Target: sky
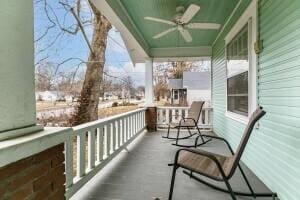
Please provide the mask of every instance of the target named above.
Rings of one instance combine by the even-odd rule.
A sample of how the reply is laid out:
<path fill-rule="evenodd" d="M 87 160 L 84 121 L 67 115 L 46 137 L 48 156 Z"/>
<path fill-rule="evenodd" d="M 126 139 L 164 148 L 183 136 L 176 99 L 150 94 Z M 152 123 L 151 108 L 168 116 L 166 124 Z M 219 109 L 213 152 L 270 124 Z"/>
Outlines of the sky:
<path fill-rule="evenodd" d="M 73 73 L 78 68 L 79 73 L 84 71 L 85 67 L 84 63 L 78 66 L 80 59 L 86 61 L 89 54 L 89 49 L 84 39 L 83 35 L 80 31 L 75 35 L 69 34 L 60 30 L 58 24 L 64 27 L 72 27 L 74 23 L 74 18 L 71 14 L 66 12 L 60 4 L 56 1 L 50 0 L 46 0 L 47 4 L 46 5 L 44 0 L 35 0 L 34 12 L 34 16 L 35 47 L 35 63 L 42 61 L 52 62 L 56 64 L 61 63 L 68 58 L 75 58 L 61 64 L 57 73 Z M 133 66 L 130 57 L 120 34 L 117 29 L 113 27 L 109 32 L 107 41 L 105 69 L 110 75 L 122 78 L 127 76 L 131 77 L 135 86 L 144 85 L 145 79 L 145 72 L 144 65 L 139 65 Z M 84 20 L 90 18 L 88 6 L 83 0 L 82 19 Z M 93 30 L 91 26 L 87 26 L 85 29 L 90 40 L 92 36 Z M 49 20 L 46 14 L 47 12 L 49 17 L 57 25 L 52 28 L 47 29 L 53 25 Z M 46 37 L 40 37 L 44 35 Z"/>

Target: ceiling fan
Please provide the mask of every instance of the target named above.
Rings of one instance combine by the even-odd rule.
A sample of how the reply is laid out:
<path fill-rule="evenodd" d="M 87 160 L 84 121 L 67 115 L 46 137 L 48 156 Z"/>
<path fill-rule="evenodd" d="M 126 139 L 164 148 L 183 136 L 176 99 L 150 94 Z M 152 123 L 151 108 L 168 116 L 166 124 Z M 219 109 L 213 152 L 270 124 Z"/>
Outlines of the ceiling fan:
<path fill-rule="evenodd" d="M 177 14 L 175 15 L 173 20 L 166 20 L 158 18 L 148 16 L 143 19 L 148 20 L 165 24 L 173 26 L 173 27 L 166 30 L 152 37 L 156 39 L 160 38 L 176 30 L 178 30 L 186 42 L 192 42 L 192 37 L 188 29 L 193 29 L 216 30 L 220 29 L 221 25 L 216 23 L 190 23 L 190 22 L 195 15 L 199 12 L 200 8 L 201 7 L 195 4 L 192 4 L 185 10 L 184 6 L 180 6 L 176 8 L 176 12 Z"/>

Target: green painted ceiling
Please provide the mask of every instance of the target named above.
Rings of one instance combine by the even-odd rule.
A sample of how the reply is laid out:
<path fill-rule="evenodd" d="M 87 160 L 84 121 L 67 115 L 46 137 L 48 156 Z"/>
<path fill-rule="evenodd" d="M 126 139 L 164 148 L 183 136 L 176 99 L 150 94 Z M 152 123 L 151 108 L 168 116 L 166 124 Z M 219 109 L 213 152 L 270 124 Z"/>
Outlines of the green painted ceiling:
<path fill-rule="evenodd" d="M 171 27 L 172 26 L 146 20 L 143 17 L 149 16 L 168 20 L 172 20 L 174 15 L 176 14 L 176 6 L 185 6 L 186 8 L 192 3 L 200 6 L 201 8 L 197 15 L 193 18 L 191 22 L 208 22 L 224 24 L 238 2 L 240 0 L 107 0 L 107 1 L 140 44 L 146 50 L 153 48 L 191 47 L 211 46 L 218 34 L 219 30 L 189 30 L 194 40 L 190 43 L 185 42 L 177 30 L 159 39 L 153 39 L 153 36 Z"/>

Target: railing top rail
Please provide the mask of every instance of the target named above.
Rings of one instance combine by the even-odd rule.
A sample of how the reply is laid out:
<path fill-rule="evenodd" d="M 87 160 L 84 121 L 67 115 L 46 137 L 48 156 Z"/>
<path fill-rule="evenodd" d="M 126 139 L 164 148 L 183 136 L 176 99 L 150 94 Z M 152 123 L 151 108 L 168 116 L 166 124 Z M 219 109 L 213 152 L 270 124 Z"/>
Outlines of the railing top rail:
<path fill-rule="evenodd" d="M 81 131 L 86 131 L 92 128 L 100 126 L 110 122 L 116 121 L 117 120 L 134 114 L 139 112 L 144 111 L 147 109 L 145 108 L 140 108 L 138 109 L 124 113 L 105 118 L 90 122 L 80 125 L 73 127 L 73 130 L 75 134 Z"/>
<path fill-rule="evenodd" d="M 187 106 L 185 107 L 170 106 L 169 106 L 157 106 L 157 109 L 188 109 L 191 108 Z M 203 109 L 208 110 L 212 109 L 212 107 L 203 107 Z"/>

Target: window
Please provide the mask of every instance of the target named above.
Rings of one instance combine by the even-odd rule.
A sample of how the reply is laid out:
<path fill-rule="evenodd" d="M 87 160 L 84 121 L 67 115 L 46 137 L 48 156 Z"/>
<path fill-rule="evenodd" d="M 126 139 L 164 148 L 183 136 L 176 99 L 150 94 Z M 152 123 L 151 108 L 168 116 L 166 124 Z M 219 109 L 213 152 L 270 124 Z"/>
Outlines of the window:
<path fill-rule="evenodd" d="M 227 109 L 225 113 L 226 117 L 230 118 L 236 121 L 246 124 L 249 120 L 248 116 L 257 108 L 257 56 L 254 48 L 257 38 L 257 1 L 252 1 L 248 7 L 240 17 L 225 37 L 227 73 L 227 90 L 226 103 Z"/>
<path fill-rule="evenodd" d="M 178 98 L 178 90 L 175 90 L 174 93 L 174 99 L 177 100 Z"/>
<path fill-rule="evenodd" d="M 227 45 L 226 49 L 227 55 L 227 110 L 233 113 L 245 116 L 248 116 L 249 105 L 248 100 L 248 86 L 249 60 L 248 37 L 248 23 Z"/>

